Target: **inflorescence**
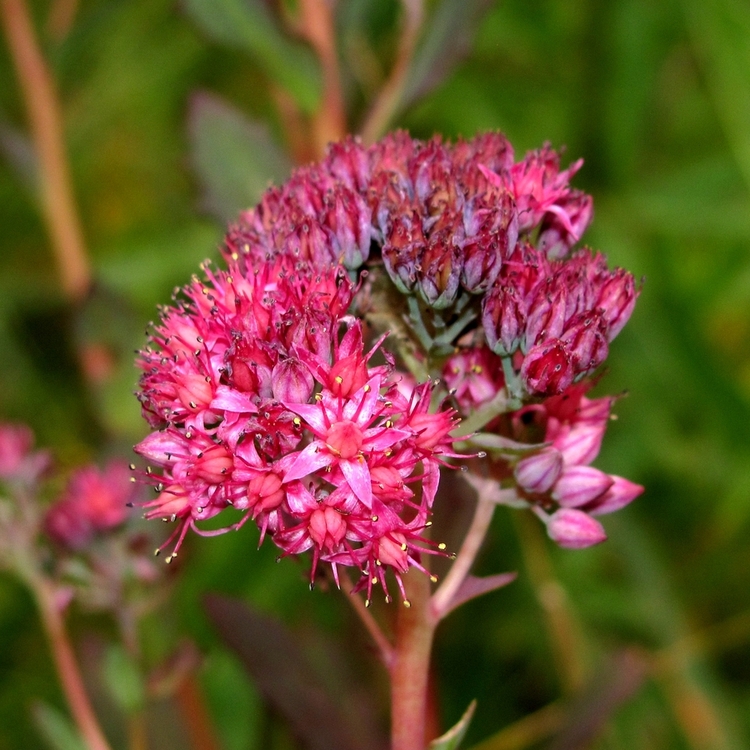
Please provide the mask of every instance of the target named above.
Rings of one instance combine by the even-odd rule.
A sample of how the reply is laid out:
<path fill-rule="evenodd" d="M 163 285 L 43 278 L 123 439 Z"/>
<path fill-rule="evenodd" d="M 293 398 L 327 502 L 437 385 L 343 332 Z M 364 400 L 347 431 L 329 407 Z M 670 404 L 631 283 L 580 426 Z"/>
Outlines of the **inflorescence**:
<path fill-rule="evenodd" d="M 227 233 L 222 249 L 226 271 L 207 264 L 162 312 L 138 361 L 142 372 L 139 397 L 153 432 L 135 448 L 152 466 L 145 473 L 159 493 L 146 506 L 146 516 L 178 522 L 166 544 L 175 556 L 189 528 L 208 536 L 253 522 L 288 556 L 311 550 L 314 576 L 319 563 L 329 563 L 337 583 L 339 565 L 360 570 L 358 589 L 387 588 L 386 571 L 392 571 L 403 596 L 401 576 L 429 553 L 446 554 L 426 533 L 442 469 L 468 453 L 482 472 L 515 489 L 515 503 L 533 508 L 561 546 L 584 547 L 606 538 L 594 516 L 621 508 L 643 491 L 639 486 L 593 468 L 613 401 L 585 397 L 613 339 L 630 318 L 638 293 L 632 275 L 621 269 L 610 270 L 602 254 L 574 248 L 592 218 L 592 198 L 568 185 L 582 161 L 561 171 L 558 154 L 547 146 L 516 163 L 509 141 L 496 132 L 453 144 L 417 141 L 400 131 L 365 149 L 355 138 L 331 146 L 324 161 L 297 170 L 285 185 L 268 189 L 257 207 L 243 213 Z M 474 446 L 470 435 L 457 451 L 456 425 L 489 407 Z M 233 507 L 242 514 L 225 528 L 206 530 L 196 525 Z"/>

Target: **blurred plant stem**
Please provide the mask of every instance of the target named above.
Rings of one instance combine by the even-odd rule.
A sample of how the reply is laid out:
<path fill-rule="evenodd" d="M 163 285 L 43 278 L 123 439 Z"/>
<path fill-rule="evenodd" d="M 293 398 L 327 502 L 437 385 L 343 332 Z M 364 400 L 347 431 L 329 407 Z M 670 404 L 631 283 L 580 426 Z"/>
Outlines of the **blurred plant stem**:
<path fill-rule="evenodd" d="M 63 40 L 68 34 L 73 24 L 79 5 L 79 0 L 54 0 L 51 5 L 46 23 L 46 30 L 50 37 L 59 42 Z"/>
<path fill-rule="evenodd" d="M 112 750 L 101 729 L 88 697 L 73 649 L 66 631 L 61 609 L 53 585 L 40 574 L 28 579 L 38 607 L 45 632 L 51 648 L 55 664 L 65 696 L 76 724 L 89 750 Z"/>
<path fill-rule="evenodd" d="M 62 118 L 54 81 L 38 44 L 25 0 L 0 0 L 4 30 L 28 114 L 38 163 L 43 215 L 52 244 L 61 276 L 64 293 L 73 302 L 79 302 L 84 298 L 91 285 L 91 272 L 72 189 L 70 175 L 64 147 Z"/>
<path fill-rule="evenodd" d="M 421 572 L 412 568 L 402 577 L 407 597 L 397 613 L 395 646 L 390 673 L 391 681 L 391 750 L 425 750 L 426 740 L 430 655 L 437 621 L 432 615 L 430 608 L 430 579 Z"/>
<path fill-rule="evenodd" d="M 313 118 L 311 135 L 314 141 L 315 157 L 319 158 L 323 156 L 329 142 L 342 140 L 347 132 L 346 114 L 341 86 L 333 16 L 330 0 L 300 0 L 302 32 L 315 51 L 319 59 L 323 75 L 323 93 L 319 107 Z"/>
<path fill-rule="evenodd" d="M 375 100 L 361 128 L 361 136 L 366 145 L 371 144 L 384 134 L 396 112 L 406 83 L 411 62 L 424 18 L 424 7 L 423 0 L 402 0 L 404 11 L 403 28 L 395 61 L 390 74 Z"/>
<path fill-rule="evenodd" d="M 220 750 L 220 745 L 216 737 L 209 713 L 206 707 L 202 692 L 194 674 L 188 672 L 178 684 L 176 692 L 176 698 L 179 705 L 192 746 L 196 750 Z"/>
<path fill-rule="evenodd" d="M 382 661 L 389 670 L 393 660 L 393 646 L 373 616 L 370 610 L 356 593 L 351 593 L 354 587 L 348 574 L 344 571 L 339 571 L 339 578 L 348 593 L 346 595 L 348 600 L 367 631 L 372 638 L 377 648 Z"/>

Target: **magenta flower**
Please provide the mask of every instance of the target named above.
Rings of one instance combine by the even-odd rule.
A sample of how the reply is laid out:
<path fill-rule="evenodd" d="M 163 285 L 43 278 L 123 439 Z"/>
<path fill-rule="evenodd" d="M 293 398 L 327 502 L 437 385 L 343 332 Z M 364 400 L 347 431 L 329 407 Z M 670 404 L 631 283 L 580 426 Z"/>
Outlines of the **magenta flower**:
<path fill-rule="evenodd" d="M 507 138 L 495 132 L 452 144 L 437 138 L 422 143 L 399 131 L 366 148 L 354 138 L 331 146 L 323 161 L 299 168 L 284 185 L 273 187 L 229 229 L 221 249 L 229 270 L 204 269 L 163 313 L 138 361 L 142 371 L 139 397 L 153 433 L 135 448 L 156 468 L 145 473 L 160 494 L 144 506 L 147 517 L 172 519 L 177 525 L 168 543 L 178 550 L 189 528 L 206 535 L 240 527 L 250 520 L 288 556 L 311 552 L 313 578 L 320 565 L 356 567 L 361 573 L 357 590 L 386 585 L 391 574 L 402 587 L 401 577 L 411 566 L 424 571 L 423 554 L 444 552 L 424 537 L 443 469 L 464 457 L 454 448 L 457 413 L 446 405 L 449 400 L 469 419 L 486 408 L 492 412 L 482 428 L 486 445 L 513 443 L 513 453 L 494 455 L 486 472 L 514 484 L 521 500 L 543 512 L 561 510 L 604 514 L 625 505 L 641 492 L 639 486 L 592 468 L 609 418 L 611 399 L 587 399 L 584 394 L 608 355 L 609 347 L 632 313 L 639 292 L 629 272 L 609 268 L 602 254 L 574 249 L 593 216 L 592 198 L 569 185 L 582 160 L 562 170 L 558 154 L 547 145 L 517 162 Z M 232 507 L 242 515 L 216 531 L 201 530 L 199 523 Z"/>
<path fill-rule="evenodd" d="M 132 483 L 128 466 L 122 461 L 112 461 L 102 470 L 95 466 L 85 466 L 75 471 L 71 476 L 63 493 L 47 511 L 45 519 L 45 528 L 48 535 L 58 543 L 72 549 L 80 549 L 86 546 L 96 534 L 108 531 L 121 525 L 128 517 L 128 507 L 140 491 Z"/>

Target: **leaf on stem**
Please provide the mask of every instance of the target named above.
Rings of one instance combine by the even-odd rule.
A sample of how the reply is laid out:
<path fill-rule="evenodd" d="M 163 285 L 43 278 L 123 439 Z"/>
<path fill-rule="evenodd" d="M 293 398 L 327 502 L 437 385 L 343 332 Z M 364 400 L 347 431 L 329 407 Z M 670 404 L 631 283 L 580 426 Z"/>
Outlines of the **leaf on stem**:
<path fill-rule="evenodd" d="M 267 75 L 288 91 L 302 109 L 307 112 L 313 112 L 318 104 L 321 91 L 321 77 L 314 55 L 310 49 L 286 37 L 269 10 L 269 5 L 261 0 L 184 0 L 184 7 L 195 23 L 199 25 L 208 36 L 219 42 L 248 52 L 263 69 Z"/>
<path fill-rule="evenodd" d="M 242 601 L 211 593 L 205 600 L 208 615 L 223 641 L 238 657 L 268 702 L 285 720 L 302 745 L 310 750 L 374 750 L 382 745 L 374 733 L 362 727 L 368 723 L 359 708 L 349 700 L 351 690 L 334 696 L 328 688 L 322 674 L 314 669 L 300 643 L 300 639 L 282 623 L 274 618 L 256 611 Z"/>
<path fill-rule="evenodd" d="M 188 125 L 191 146 L 190 158 L 203 190 L 202 202 L 205 209 L 223 222 L 234 220 L 240 210 L 254 205 L 271 182 L 281 182 L 287 178 L 291 170 L 291 162 L 275 142 L 266 126 L 252 120 L 220 98 L 206 93 L 199 93 L 194 96 L 190 104 Z"/>
<path fill-rule="evenodd" d="M 51 750 L 86 750 L 86 746 L 72 723 L 62 712 L 42 701 L 36 701 L 32 707 L 32 718 L 39 732 Z"/>
<path fill-rule="evenodd" d="M 432 741 L 429 746 L 429 750 L 456 750 L 460 745 L 465 735 L 476 708 L 476 699 L 470 703 L 470 704 L 460 719 L 457 724 L 440 737 Z"/>
<path fill-rule="evenodd" d="M 466 602 L 485 594 L 503 587 L 513 582 L 517 577 L 517 572 L 509 572 L 482 577 L 478 577 L 468 574 L 440 616 L 443 617 Z"/>

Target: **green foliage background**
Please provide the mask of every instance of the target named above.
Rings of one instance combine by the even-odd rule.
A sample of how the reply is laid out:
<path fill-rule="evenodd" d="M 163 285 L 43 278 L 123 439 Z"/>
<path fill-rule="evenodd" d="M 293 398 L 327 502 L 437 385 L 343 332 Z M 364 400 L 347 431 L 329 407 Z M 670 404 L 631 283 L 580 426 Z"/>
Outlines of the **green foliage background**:
<path fill-rule="evenodd" d="M 399 114 L 396 123 L 420 137 L 472 135 L 479 130 L 501 129 L 521 153 L 547 141 L 587 160 L 574 184 L 594 194 L 596 217 L 585 241 L 646 280 L 636 313 L 613 347 L 600 392 L 624 392 L 597 466 L 647 485 L 646 493 L 631 507 L 606 520 L 610 542 L 582 553 L 554 549 L 508 512 L 500 512 L 480 565 L 488 571 L 519 570 L 518 582 L 460 610 L 440 629 L 435 672 L 444 729 L 456 721 L 472 698 L 479 700 L 468 746 L 565 695 L 579 695 L 564 715 L 575 725 L 591 715 L 621 673 L 610 660 L 629 653 L 647 672 L 636 692 L 615 711 L 594 748 L 735 748 L 750 747 L 750 50 L 750 7 L 739 0 L 619 0 L 507 0 L 489 5 L 466 56 L 427 93 Z M 40 215 L 24 108 L 6 46 L 0 46 L 0 416 L 32 424 L 42 445 L 53 447 L 64 467 L 127 450 L 146 433 L 133 392 L 132 350 L 143 344 L 143 328 L 204 257 L 213 257 L 223 229 L 216 216 L 228 216 L 272 178 L 282 179 L 288 159 L 268 75 L 287 84 L 305 107 L 314 106 L 317 75 L 303 46 L 258 53 L 235 23 L 231 40 L 200 22 L 202 3 L 159 0 L 82 0 L 68 37 L 59 42 L 44 33 L 48 2 L 32 5 L 59 86 L 75 188 L 98 284 L 82 312 L 65 304 Z M 204 655 L 200 679 L 226 750 L 296 747 L 206 619 L 201 598 L 208 590 L 236 594 L 292 625 L 347 701 L 329 653 L 339 636 L 359 648 L 359 660 L 348 669 L 378 676 L 377 666 L 341 596 L 307 591 L 304 568 L 275 558 L 247 528 L 242 534 L 188 543 L 169 610 L 145 628 L 144 639 L 155 660 L 183 638 L 194 638 Z M 10 578 L 0 576 L 0 749 L 48 747 L 31 718 L 35 698 L 63 708 L 31 601 Z M 393 56 L 398 3 L 391 0 L 340 0 L 338 20 L 352 114 L 351 128 L 360 123 L 368 98 Z M 115 374 L 93 391 L 85 386 L 73 354 L 80 341 L 105 345 L 116 360 Z M 154 747 L 185 747 L 175 706 L 165 699 L 150 709 Z M 78 613 L 72 626 L 92 664 L 112 633 L 108 622 Z M 123 730 L 96 665 L 89 673 L 108 731 L 123 748 Z M 454 9 L 431 63 L 451 54 L 461 5 L 444 1 L 436 10 Z M 520 745 L 488 740 L 481 749 L 546 746 L 547 736 Z M 386 685 L 380 677 L 375 694 L 382 701 Z M 598 692 L 575 691 L 593 680 Z"/>

